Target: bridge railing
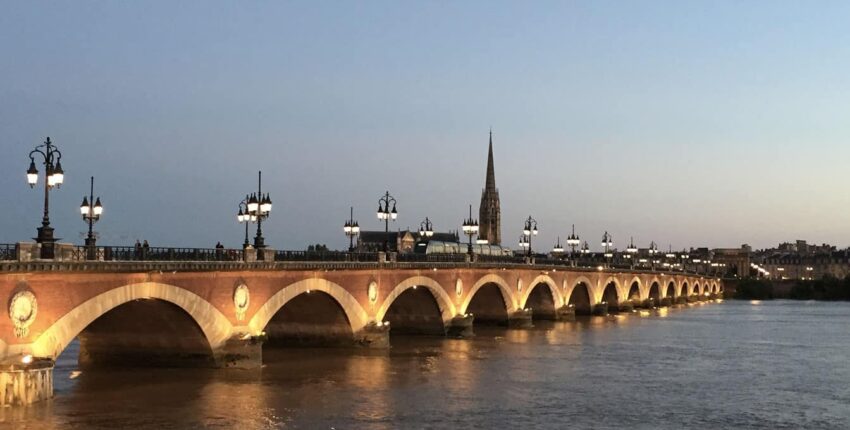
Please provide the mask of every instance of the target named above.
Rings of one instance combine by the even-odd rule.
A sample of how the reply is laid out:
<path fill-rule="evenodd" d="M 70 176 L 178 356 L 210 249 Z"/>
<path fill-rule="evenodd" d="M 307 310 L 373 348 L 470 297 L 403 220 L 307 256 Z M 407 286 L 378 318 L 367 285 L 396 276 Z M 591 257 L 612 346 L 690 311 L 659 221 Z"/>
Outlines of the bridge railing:
<path fill-rule="evenodd" d="M 504 255 L 483 255 L 476 255 L 476 259 L 478 262 L 489 263 L 521 264 L 525 262 L 525 257 L 520 257 Z"/>
<path fill-rule="evenodd" d="M 356 252 L 334 251 L 295 251 L 279 250 L 275 252 L 274 260 L 282 262 L 292 261 L 293 262 L 302 262 L 315 261 L 320 262 L 324 261 L 331 262 L 377 262 L 378 258 L 378 254 L 374 252 Z"/>
<path fill-rule="evenodd" d="M 437 254 L 402 253 L 396 255 L 396 262 L 466 262 L 466 254 L 455 253 Z"/>
<path fill-rule="evenodd" d="M 0 244 L 0 261 L 4 261 L 15 260 L 17 259 L 17 252 L 15 244 Z"/>
<path fill-rule="evenodd" d="M 84 246 L 78 246 L 73 248 L 71 259 L 75 261 L 93 260 L 102 261 L 240 261 L 243 257 L 243 251 L 239 249 L 193 248 L 138 247 L 130 246 L 100 246 L 94 248 L 94 254 L 90 256 L 91 248 Z"/>

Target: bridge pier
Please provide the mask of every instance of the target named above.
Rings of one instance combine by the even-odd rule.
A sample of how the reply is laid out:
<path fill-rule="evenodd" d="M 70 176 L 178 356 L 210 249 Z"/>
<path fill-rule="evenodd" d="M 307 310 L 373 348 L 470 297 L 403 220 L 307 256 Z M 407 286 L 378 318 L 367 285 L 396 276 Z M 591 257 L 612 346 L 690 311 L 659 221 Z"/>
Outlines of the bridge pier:
<path fill-rule="evenodd" d="M 229 339 L 219 348 L 213 353 L 216 367 L 242 369 L 255 369 L 262 367 L 262 345 L 266 338 L 265 332 L 259 336 L 253 336 L 246 333 L 235 335 Z"/>
<path fill-rule="evenodd" d="M 369 323 L 359 332 L 355 334 L 355 343 L 360 346 L 369 348 L 380 349 L 384 349 L 389 348 L 390 344 L 389 334 L 390 326 L 389 322 L 373 322 L 375 321 Z"/>
<path fill-rule="evenodd" d="M 576 321 L 576 309 L 574 305 L 564 305 L 556 310 L 555 319 L 559 321 Z"/>
<path fill-rule="evenodd" d="M 50 399 L 53 395 L 53 375 L 54 361 L 49 358 L 34 358 L 28 355 L 9 358 L 0 365 L 0 407 L 11 406 L 23 406 Z"/>
<path fill-rule="evenodd" d="M 508 320 L 508 326 L 511 328 L 533 328 L 532 315 L 533 315 L 532 310 L 533 309 L 527 308 L 518 310 L 510 314 Z"/>
<path fill-rule="evenodd" d="M 461 337 L 461 338 L 474 336 L 473 325 L 474 318 L 473 314 L 466 314 L 462 315 L 457 315 L 448 323 L 446 331 L 448 336 L 453 337 Z"/>
<path fill-rule="evenodd" d="M 593 306 L 592 311 L 592 315 L 597 316 L 606 316 L 609 314 L 608 309 L 608 304 L 607 302 L 603 302 L 597 304 Z"/>
<path fill-rule="evenodd" d="M 664 297 L 666 298 L 662 298 L 660 302 L 660 306 L 665 307 L 669 307 L 673 305 L 674 303 L 674 299 L 671 297 Z"/>
<path fill-rule="evenodd" d="M 633 312 L 635 307 L 632 301 L 630 300 L 619 304 L 618 309 L 619 313 L 628 313 Z"/>

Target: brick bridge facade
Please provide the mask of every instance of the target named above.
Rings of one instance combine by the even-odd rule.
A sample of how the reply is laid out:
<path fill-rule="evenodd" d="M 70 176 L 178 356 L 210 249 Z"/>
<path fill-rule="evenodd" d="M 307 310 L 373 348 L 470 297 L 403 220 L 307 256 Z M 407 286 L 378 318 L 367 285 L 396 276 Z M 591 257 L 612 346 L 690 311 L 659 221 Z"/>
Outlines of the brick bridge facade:
<path fill-rule="evenodd" d="M 0 357 L 8 364 L 30 359 L 51 364 L 75 338 L 80 340 L 80 365 L 119 362 L 126 365 L 143 356 L 143 363 L 200 363 L 216 367 L 255 367 L 261 363 L 261 343 L 330 341 L 378 347 L 387 347 L 391 333 L 470 335 L 478 324 L 492 323 L 523 327 L 538 319 L 573 318 L 575 314 L 602 314 L 642 307 L 672 306 L 680 303 L 719 297 L 724 288 L 720 279 L 678 272 L 636 271 L 519 264 L 429 263 L 130 262 L 14 262 L 0 264 L 0 295 L 7 300 L 8 317 L 0 319 Z"/>

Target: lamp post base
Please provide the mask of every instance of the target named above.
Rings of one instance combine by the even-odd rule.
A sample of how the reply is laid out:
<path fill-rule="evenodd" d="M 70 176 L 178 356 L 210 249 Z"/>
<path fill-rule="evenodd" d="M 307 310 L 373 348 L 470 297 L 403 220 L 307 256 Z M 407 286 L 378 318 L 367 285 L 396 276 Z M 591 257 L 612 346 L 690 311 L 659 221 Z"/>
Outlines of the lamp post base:
<path fill-rule="evenodd" d="M 40 254 L 40 259 L 54 259 L 55 255 L 54 248 L 55 243 L 58 239 L 54 237 L 54 229 L 48 225 L 44 225 L 41 227 L 37 228 L 38 233 L 35 241 L 41 245 Z"/>

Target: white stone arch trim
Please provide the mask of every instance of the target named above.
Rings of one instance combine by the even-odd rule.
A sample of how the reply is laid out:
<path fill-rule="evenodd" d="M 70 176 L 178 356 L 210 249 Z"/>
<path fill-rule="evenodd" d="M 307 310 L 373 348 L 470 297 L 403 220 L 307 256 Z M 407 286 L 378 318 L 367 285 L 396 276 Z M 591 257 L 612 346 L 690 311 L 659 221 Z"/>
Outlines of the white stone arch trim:
<path fill-rule="evenodd" d="M 433 279 L 425 276 L 413 276 L 402 281 L 394 287 L 384 300 L 381 306 L 376 313 L 376 321 L 382 321 L 394 300 L 408 289 L 419 286 L 427 288 L 431 293 L 438 305 L 444 324 L 448 323 L 453 317 L 457 315 L 456 309 L 452 299 L 443 286 Z"/>
<path fill-rule="evenodd" d="M 322 278 L 308 278 L 288 285 L 270 297 L 255 313 L 247 325 L 253 333 L 261 333 L 276 313 L 291 300 L 300 295 L 312 291 L 319 291 L 327 294 L 333 298 L 342 309 L 347 318 L 353 334 L 359 332 L 369 321 L 368 315 L 354 296 L 341 286 L 337 284 Z"/>
<path fill-rule="evenodd" d="M 534 278 L 523 291 L 520 300 L 520 307 L 525 308 L 529 297 L 533 289 L 542 283 L 548 286 L 553 299 L 554 305 L 556 309 L 564 305 L 563 296 L 559 290 L 558 286 L 554 279 L 547 275 L 541 274 Z"/>
<path fill-rule="evenodd" d="M 64 315 L 39 336 L 31 345 L 31 354 L 38 357 L 49 357 L 56 359 L 72 340 L 95 320 L 120 305 L 139 299 L 159 299 L 173 304 L 184 310 L 202 330 L 213 352 L 220 347 L 232 336 L 233 326 L 225 315 L 205 299 L 190 291 L 173 285 L 151 282 L 143 282 L 115 288 L 100 294 L 82 303 Z"/>
<path fill-rule="evenodd" d="M 514 289 L 510 287 L 508 283 L 501 277 L 495 274 L 487 274 L 480 278 L 468 291 L 460 308 L 460 313 L 463 314 L 467 313 L 468 307 L 478 290 L 487 284 L 492 283 L 498 286 L 500 291 L 508 313 L 518 309 L 518 303 L 513 293 Z"/>
<path fill-rule="evenodd" d="M 580 283 L 584 283 L 587 289 L 589 299 L 591 306 L 599 302 L 595 300 L 597 295 L 596 291 L 595 284 L 591 282 L 589 278 L 585 276 L 578 276 L 570 282 L 569 282 L 566 290 L 564 296 L 565 303 L 569 303 L 569 299 L 570 300 L 575 289 Z"/>

